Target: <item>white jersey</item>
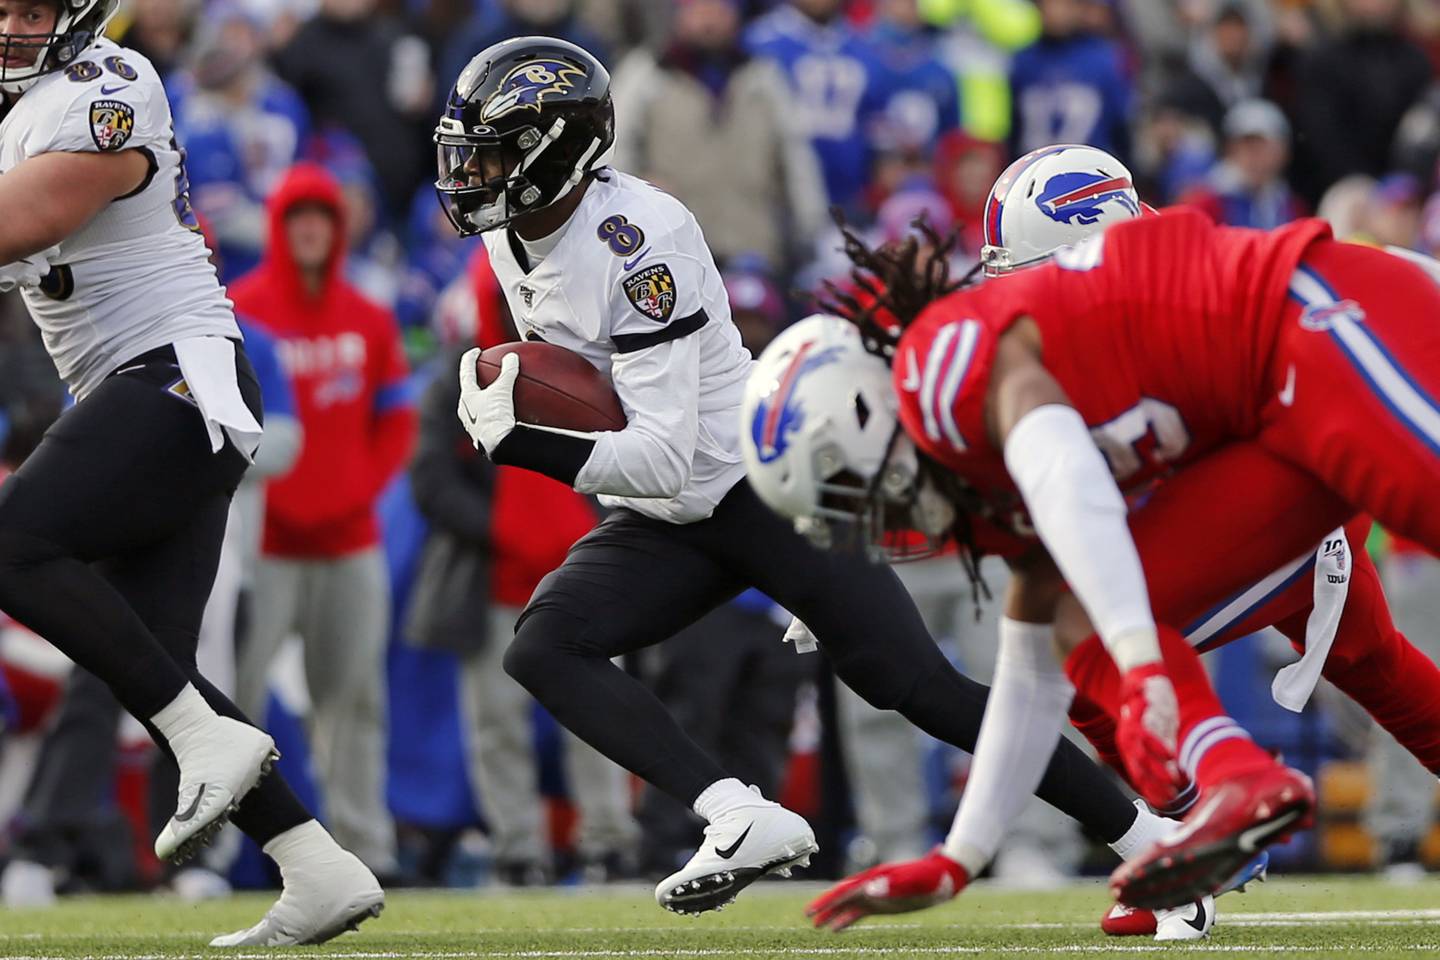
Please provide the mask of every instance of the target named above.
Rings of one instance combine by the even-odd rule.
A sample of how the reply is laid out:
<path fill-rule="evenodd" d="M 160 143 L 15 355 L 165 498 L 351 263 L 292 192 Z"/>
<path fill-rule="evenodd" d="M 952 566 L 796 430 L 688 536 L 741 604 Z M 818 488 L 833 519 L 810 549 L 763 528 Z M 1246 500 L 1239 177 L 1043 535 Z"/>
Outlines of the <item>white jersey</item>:
<path fill-rule="evenodd" d="M 168 101 L 158 74 L 149 61 L 137 53 L 102 39 L 63 69 L 44 75 L 15 102 L 0 124 L 0 174 L 37 155 L 55 152 L 103 152 L 135 149 L 147 154 L 151 173 L 136 191 L 114 201 L 59 245 L 59 253 L 49 257 L 52 271 L 40 288 L 21 287 L 25 302 L 61 375 L 77 398 L 83 397 L 120 364 L 147 351 L 187 338 L 213 336 L 240 339 L 231 304 L 217 279 L 190 205 L 183 156 L 175 144 Z"/>
<path fill-rule="evenodd" d="M 640 179 L 607 168 L 592 182 L 552 251 L 531 271 L 519 239 L 506 229 L 483 235 L 490 258 L 522 338 L 541 340 L 579 353 L 612 381 L 629 421 L 625 430 L 601 433 L 574 486 L 578 491 L 597 494 L 605 506 L 622 506 L 663 521 L 687 524 L 707 517 L 744 473 L 738 437 L 743 386 L 753 361 L 734 326 L 722 280 L 695 218 L 680 202 Z"/>

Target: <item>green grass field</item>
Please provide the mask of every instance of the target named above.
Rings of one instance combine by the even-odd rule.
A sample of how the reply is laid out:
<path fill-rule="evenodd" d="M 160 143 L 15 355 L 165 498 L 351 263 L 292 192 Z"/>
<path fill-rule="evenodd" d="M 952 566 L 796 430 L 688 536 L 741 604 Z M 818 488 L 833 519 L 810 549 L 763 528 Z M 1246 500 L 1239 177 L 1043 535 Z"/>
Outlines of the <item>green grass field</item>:
<path fill-rule="evenodd" d="M 754 887 L 724 912 L 693 919 L 672 916 L 657 909 L 647 889 L 638 887 L 520 894 L 403 892 L 393 895 L 383 917 L 325 946 L 285 952 L 374 960 L 405 957 L 468 958 L 724 958 L 865 958 L 1123 954 L 1190 956 L 1229 954 L 1266 957 L 1398 957 L 1440 953 L 1440 880 L 1396 887 L 1373 879 L 1319 877 L 1276 881 L 1221 899 L 1221 922 L 1208 942 L 1195 947 L 1106 938 L 1096 924 L 1107 903 L 1099 882 L 1042 894 L 972 888 L 952 905 L 923 913 L 868 922 L 841 936 L 809 930 L 800 913 L 819 884 L 769 883 Z M 209 936 L 250 924 L 268 905 L 268 897 L 250 895 L 198 906 L 157 896 L 71 899 L 53 910 L 0 912 L 0 956 L 27 958 L 173 958 L 205 955 Z M 249 951 L 228 956 L 258 959 L 274 952 Z"/>

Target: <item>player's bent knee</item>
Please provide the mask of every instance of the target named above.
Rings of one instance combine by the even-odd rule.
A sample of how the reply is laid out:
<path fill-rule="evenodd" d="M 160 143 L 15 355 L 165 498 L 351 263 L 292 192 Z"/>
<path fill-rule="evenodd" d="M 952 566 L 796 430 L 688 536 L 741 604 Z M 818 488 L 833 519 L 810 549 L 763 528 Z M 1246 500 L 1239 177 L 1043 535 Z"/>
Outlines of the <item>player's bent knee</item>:
<path fill-rule="evenodd" d="M 564 612 L 547 607 L 533 607 L 526 610 L 517 622 L 514 639 L 510 642 L 502 661 L 504 671 L 539 699 L 544 699 L 543 694 L 549 684 L 559 682 L 566 661 L 578 655 L 585 655 L 586 651 L 577 648 L 577 639 L 585 627 L 584 622 Z M 505 642 L 505 637 L 494 637 L 493 642 Z"/>
<path fill-rule="evenodd" d="M 502 664 L 506 674 L 534 694 L 537 686 L 541 684 L 554 653 L 535 633 L 519 632 L 509 644 L 503 657 Z M 505 642 L 504 638 L 492 638 L 492 642 Z"/>

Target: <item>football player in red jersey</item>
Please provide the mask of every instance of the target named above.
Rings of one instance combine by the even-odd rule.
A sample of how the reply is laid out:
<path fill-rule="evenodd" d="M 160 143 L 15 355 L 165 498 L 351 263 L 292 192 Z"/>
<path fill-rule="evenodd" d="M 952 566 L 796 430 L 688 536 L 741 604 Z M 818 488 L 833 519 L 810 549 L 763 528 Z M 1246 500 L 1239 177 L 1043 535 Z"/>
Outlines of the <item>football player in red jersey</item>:
<path fill-rule="evenodd" d="M 1419 508 L 1419 467 L 1434 410 L 1406 367 L 1425 369 L 1428 343 L 1399 319 L 1384 285 L 1430 299 L 1438 295 L 1420 270 L 1386 254 L 1328 242 L 1323 225 L 1308 222 L 1271 235 L 1220 230 L 1184 213 L 1126 225 L 1045 267 L 946 298 L 906 331 L 896 352 L 902 422 L 924 454 L 964 476 L 971 503 L 1005 526 L 1012 508 L 1028 507 L 1036 527 L 1094 617 L 1116 637 L 1116 609 L 1136 617 L 1120 598 L 1132 590 L 1144 596 L 1123 524 L 1124 506 L 1107 475 L 1098 483 L 1090 427 L 1122 482 L 1132 486 L 1175 465 L 1186 467 L 1156 493 L 1151 503 L 1184 502 L 1185 478 L 1194 486 L 1237 474 L 1210 468 L 1220 457 L 1199 458 L 1230 439 L 1256 438 L 1255 456 L 1273 453 L 1293 462 L 1303 485 L 1306 467 L 1345 496 L 1342 500 L 1312 482 L 1311 510 L 1290 509 L 1284 534 L 1265 529 L 1251 555 L 1228 555 L 1213 579 L 1219 596 L 1304 553 L 1357 504 L 1383 511 L 1393 525 L 1436 541 Z M 1267 781 L 1293 800 L 1284 829 L 1297 823 L 1306 790 L 1262 765 L 1241 734 L 1187 720 L 1181 709 L 1181 732 L 1202 756 L 1192 756 L 1202 785 L 1219 770 L 1245 774 L 1239 780 Z M 1359 428 L 1364 418 L 1330 415 L 1316 388 L 1319 373 L 1335 382 L 1354 377 L 1371 392 L 1354 405 L 1395 414 L 1396 432 L 1384 438 Z M 1117 652 L 1132 668 L 1133 718 L 1156 712 L 1149 691 L 1165 694 L 1154 649 L 1137 657 L 1133 640 Z M 1189 841 L 1228 818 L 1233 800 L 1192 815 Z M 874 491 L 907 494 L 893 456 L 861 479 L 885 479 Z M 1136 774 L 1148 792 L 1164 790 L 1169 772 L 1160 752 Z M 1410 488 L 1377 470 L 1356 469 L 1348 451 L 1370 464 L 1400 461 Z M 1396 361 L 1355 321 L 1367 308 L 1377 333 L 1401 359 Z M 1025 572 L 1019 597 L 1045 595 L 1035 583 L 1059 578 Z M 1283 358 L 1311 388 L 1297 392 Z M 1167 263 L 1186 263 L 1185 273 L 1157 269 Z M 1131 900 L 1147 895 L 1131 882 Z M 1207 871 L 1225 859 L 1208 855 Z M 832 452 L 828 466 L 847 465 Z M 1306 339 L 1297 330 L 1331 337 Z"/>
<path fill-rule="evenodd" d="M 1363 548 L 1371 520 L 1361 515 L 1327 534 L 1317 549 L 1307 550 L 1243 589 L 1223 595 L 1207 584 L 1208 571 L 1228 569 L 1231 555 L 1248 552 L 1247 542 L 1217 537 L 1210 517 L 1181 496 L 1168 496 L 1155 502 L 1132 529 L 1158 618 L 1184 626 L 1185 640 L 1202 653 L 1271 625 L 1282 631 L 1304 657 L 1280 672 L 1273 685 L 1275 700 L 1290 710 L 1302 710 L 1321 674 L 1360 704 L 1429 770 L 1440 773 L 1440 669 L 1394 628 L 1374 565 Z M 1114 191 L 1128 187 L 1129 176 L 1116 159 L 1090 147 L 1055 145 L 1015 161 L 995 185 L 988 205 L 982 259 L 989 276 L 1046 260 L 1059 247 L 1086 239 L 1108 225 L 1138 216 L 1136 199 Z M 1257 449 L 1232 452 L 1214 466 L 1231 472 L 1186 481 L 1207 501 L 1211 496 L 1202 483 L 1272 492 L 1266 500 L 1252 499 L 1252 521 L 1233 516 L 1225 527 L 1243 536 L 1266 536 L 1268 527 L 1293 510 L 1303 514 L 1309 497 L 1325 495 L 1319 480 Z M 1065 667 L 1078 692 L 1069 717 L 1104 757 L 1123 774 L 1109 713 L 1095 702 L 1114 708 L 1120 679 L 1096 636 L 1071 653 Z M 1151 918 L 1117 905 L 1102 925 L 1111 933 L 1153 933 Z M 1068 649 L 1092 631 L 1083 618 L 1069 618 L 1058 626 L 1075 634 L 1064 642 Z M 1216 728 L 1211 725 L 1182 746 L 1182 770 Z"/>

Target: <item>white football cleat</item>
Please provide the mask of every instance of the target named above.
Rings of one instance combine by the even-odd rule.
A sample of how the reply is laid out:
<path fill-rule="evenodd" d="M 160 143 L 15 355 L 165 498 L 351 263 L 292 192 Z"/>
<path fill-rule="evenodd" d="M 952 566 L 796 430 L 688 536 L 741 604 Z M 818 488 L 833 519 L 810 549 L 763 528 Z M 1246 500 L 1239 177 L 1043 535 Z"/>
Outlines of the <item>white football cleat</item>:
<path fill-rule="evenodd" d="M 1207 895 L 1186 906 L 1156 910 L 1156 932 L 1154 937 L 1155 941 L 1172 941 L 1197 940 L 1207 938 L 1215 920 L 1214 898 Z"/>
<path fill-rule="evenodd" d="M 192 857 L 215 837 L 243 798 L 271 769 L 279 754 L 270 735 L 248 724 L 222 716 L 213 716 L 171 738 L 169 743 L 180 770 L 180 782 L 176 812 L 162 830 L 153 846 L 158 859 L 180 863 Z"/>
<path fill-rule="evenodd" d="M 381 913 L 385 902 L 385 895 L 373 873 L 354 855 L 337 846 L 326 856 L 309 858 L 282 872 L 284 885 L 281 896 L 257 924 L 248 929 L 217 937 L 210 942 L 211 947 L 264 947 L 309 945 L 323 943 Z"/>
<path fill-rule="evenodd" d="M 753 804 L 746 804 L 720 816 L 704 828 L 705 840 L 685 866 L 661 882 L 655 892 L 657 903 L 666 909 L 682 914 L 695 914 L 721 908 L 733 901 L 741 890 L 765 874 L 773 873 L 788 877 L 794 868 L 808 866 L 811 856 L 819 850 L 812 831 L 805 818 L 757 794 Z"/>
<path fill-rule="evenodd" d="M 1102 919 L 1101 928 L 1107 934 L 1113 936 L 1138 936 L 1153 935 L 1157 941 L 1195 940 L 1207 937 L 1215 922 L 1216 917 L 1213 897 L 1207 896 L 1186 906 L 1156 910 L 1130 907 L 1119 903 L 1114 904 Z"/>

